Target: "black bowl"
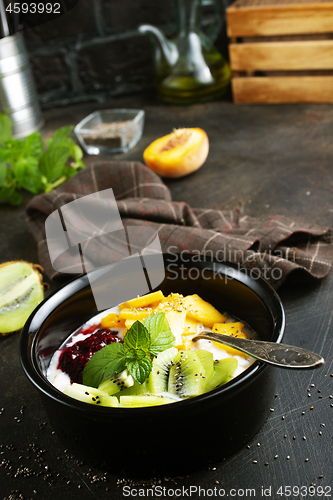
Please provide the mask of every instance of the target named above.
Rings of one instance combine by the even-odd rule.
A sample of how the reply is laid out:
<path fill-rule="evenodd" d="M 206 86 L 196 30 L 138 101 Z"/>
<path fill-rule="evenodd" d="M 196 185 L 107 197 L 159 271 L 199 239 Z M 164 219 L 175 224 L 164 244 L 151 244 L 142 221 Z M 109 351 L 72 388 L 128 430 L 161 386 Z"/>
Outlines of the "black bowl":
<path fill-rule="evenodd" d="M 111 408 L 92 406 L 73 399 L 60 392 L 47 381 L 45 374 L 52 355 L 67 337 L 87 320 L 98 313 L 87 276 L 83 275 L 67 284 L 39 305 L 26 323 L 21 336 L 20 349 L 21 362 L 25 373 L 38 390 L 52 424 L 57 433 L 65 439 L 66 447 L 70 447 L 78 456 L 93 463 L 101 462 L 116 471 L 142 475 L 171 474 L 194 470 L 215 462 L 230 454 L 245 444 L 260 428 L 266 420 L 275 390 L 276 369 L 270 365 L 256 361 L 239 376 L 222 387 L 197 397 L 168 405 L 146 408 Z M 165 294 L 176 292 L 186 295 L 196 293 L 222 311 L 227 311 L 232 315 L 244 321 L 254 329 L 262 340 L 281 342 L 284 331 L 285 321 L 283 307 L 277 294 L 263 279 L 253 276 L 228 264 L 199 260 L 198 255 L 171 255 L 164 255 L 166 278 L 159 287 Z"/>

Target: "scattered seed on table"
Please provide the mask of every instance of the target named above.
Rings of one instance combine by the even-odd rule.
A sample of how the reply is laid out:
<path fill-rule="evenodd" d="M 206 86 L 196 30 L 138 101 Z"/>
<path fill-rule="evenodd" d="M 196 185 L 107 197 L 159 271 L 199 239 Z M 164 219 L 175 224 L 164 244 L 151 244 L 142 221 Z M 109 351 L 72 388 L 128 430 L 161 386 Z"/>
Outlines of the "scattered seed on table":
<path fill-rule="evenodd" d="M 309 458 L 307 458 L 306 457 L 305 462 L 308 462 L 309 460 Z"/>
<path fill-rule="evenodd" d="M 289 454 L 286 458 L 287 458 L 288 461 L 290 458 Z"/>
<path fill-rule="evenodd" d="M 253 464 L 257 464 L 257 460 L 253 460 L 252 464 L 253 462 Z"/>
<path fill-rule="evenodd" d="M 277 459 L 278 458 L 278 454 L 277 453 L 274 457 L 274 459 Z"/>
<path fill-rule="evenodd" d="M 313 410 L 315 408 L 312 406 L 311 405 L 310 410 Z"/>
<path fill-rule="evenodd" d="M 286 419 L 285 418 L 285 416 L 282 416 L 282 420 Z"/>
<path fill-rule="evenodd" d="M 306 436 L 303 436 L 303 440 L 306 440 Z"/>

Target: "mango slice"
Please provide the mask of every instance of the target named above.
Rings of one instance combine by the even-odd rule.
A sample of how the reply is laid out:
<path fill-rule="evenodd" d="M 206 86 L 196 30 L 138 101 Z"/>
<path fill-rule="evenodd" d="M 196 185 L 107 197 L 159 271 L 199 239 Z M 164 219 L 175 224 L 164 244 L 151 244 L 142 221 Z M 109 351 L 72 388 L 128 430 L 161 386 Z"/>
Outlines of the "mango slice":
<path fill-rule="evenodd" d="M 195 320 L 191 318 L 186 317 L 185 322 L 183 335 L 195 335 L 197 334 L 197 330 L 198 322 Z"/>
<path fill-rule="evenodd" d="M 169 325 L 172 332 L 175 337 L 175 347 L 182 346 L 183 342 L 182 336 L 185 327 L 186 311 L 184 307 L 184 297 L 178 294 L 171 294 L 167 297 L 156 307 L 155 312 L 164 312 Z"/>
<path fill-rule="evenodd" d="M 197 294 L 193 294 L 195 295 L 186 296 L 184 300 L 187 314 L 187 317 L 194 319 L 199 322 L 203 323 L 205 327 L 206 326 L 211 327 L 216 323 L 223 323 L 226 321 L 226 317 L 222 314 L 214 307 L 209 303 L 200 298 Z"/>
<path fill-rule="evenodd" d="M 119 319 L 129 320 L 140 321 L 145 318 L 152 314 L 153 312 L 152 308 L 142 309 L 143 310 L 128 308 L 123 308 L 120 312 L 118 316 Z"/>
<path fill-rule="evenodd" d="M 216 332 L 225 335 L 242 338 L 247 338 L 247 335 L 241 330 L 244 328 L 244 324 L 239 322 L 235 322 L 233 323 L 217 323 L 213 325 L 212 332 Z M 236 355 L 247 357 L 247 355 L 238 350 L 228 346 L 221 344 L 217 342 L 212 342 L 215 346 L 222 349 L 233 356 Z"/>
<path fill-rule="evenodd" d="M 126 302 L 125 303 L 120 305 L 120 309 L 127 308 L 139 308 L 146 307 L 156 302 L 160 302 L 164 297 L 164 296 L 161 290 L 160 290 L 146 295 L 137 297 Z"/>
<path fill-rule="evenodd" d="M 158 139 L 149 145 L 145 150 L 143 155 L 146 165 L 163 177 L 177 178 L 185 176 L 195 171 L 201 167 L 207 158 L 209 150 L 209 141 L 206 132 L 199 128 L 183 128 L 176 130 L 172 133 Z"/>
<path fill-rule="evenodd" d="M 121 328 L 125 327 L 125 320 L 122 318 L 118 318 L 117 314 L 115 313 L 110 313 L 110 314 L 103 318 L 102 318 L 101 322 L 101 326 L 104 328 L 114 328 L 118 327 Z"/>
<path fill-rule="evenodd" d="M 24 261 L 6 262 L 0 266 L 0 335 L 6 335 L 21 329 L 32 312 L 36 307 L 44 298 L 44 288 L 42 282 L 41 267 Z"/>

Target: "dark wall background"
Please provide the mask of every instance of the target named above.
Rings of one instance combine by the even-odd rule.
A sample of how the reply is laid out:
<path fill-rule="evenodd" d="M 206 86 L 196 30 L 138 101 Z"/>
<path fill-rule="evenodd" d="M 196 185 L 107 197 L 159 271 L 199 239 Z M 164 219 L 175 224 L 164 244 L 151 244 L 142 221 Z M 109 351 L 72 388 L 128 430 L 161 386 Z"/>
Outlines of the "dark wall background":
<path fill-rule="evenodd" d="M 153 86 L 152 53 L 152 45 L 149 37 L 140 35 L 137 31 L 137 25 L 144 23 L 154 24 L 159 27 L 170 37 L 175 33 L 175 16 L 173 0 L 81 0 L 71 11 L 56 19 L 24 31 L 39 96 L 44 108 L 91 100 L 103 101 L 113 96 L 152 90 Z M 208 28 L 214 21 L 213 0 L 204 0 L 203 15 L 203 25 Z M 228 51 L 224 24 L 214 45 L 226 55 Z M 224 12 L 223 0 L 216 0 Z"/>

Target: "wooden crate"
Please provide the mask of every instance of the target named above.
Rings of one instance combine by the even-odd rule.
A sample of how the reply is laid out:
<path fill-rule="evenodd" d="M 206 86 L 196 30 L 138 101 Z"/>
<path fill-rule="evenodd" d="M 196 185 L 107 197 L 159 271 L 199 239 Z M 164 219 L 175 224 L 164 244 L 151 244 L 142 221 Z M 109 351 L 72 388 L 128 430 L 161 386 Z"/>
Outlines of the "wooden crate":
<path fill-rule="evenodd" d="M 333 102 L 333 1 L 299 0 L 238 0 L 227 8 L 227 32 L 230 39 L 229 50 L 231 68 L 233 73 L 232 82 L 233 97 L 236 103 L 258 103 Z"/>

